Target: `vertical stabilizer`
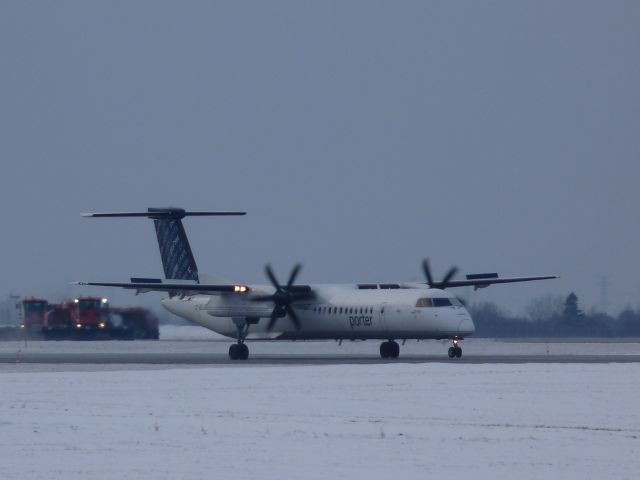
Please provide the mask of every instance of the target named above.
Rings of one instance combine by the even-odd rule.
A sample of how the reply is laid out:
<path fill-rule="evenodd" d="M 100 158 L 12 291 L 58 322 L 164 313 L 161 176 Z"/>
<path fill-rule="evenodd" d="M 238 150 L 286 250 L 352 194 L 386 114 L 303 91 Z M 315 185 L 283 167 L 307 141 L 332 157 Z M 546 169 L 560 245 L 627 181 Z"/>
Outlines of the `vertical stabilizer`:
<path fill-rule="evenodd" d="M 169 207 L 167 208 L 148 208 L 148 212 L 123 212 L 101 213 L 87 213 L 81 215 L 87 217 L 145 217 L 153 219 L 155 227 L 165 278 L 177 280 L 189 280 L 199 282 L 198 269 L 181 220 L 187 216 L 234 216 L 245 215 L 245 212 L 195 211 L 186 211 L 180 208 Z"/>
<path fill-rule="evenodd" d="M 181 209 L 171 208 L 163 209 L 149 208 L 148 211 L 154 222 L 165 278 L 169 279 L 188 280 L 199 282 L 198 271 L 196 263 L 181 220 L 185 215 L 185 211 Z M 153 214 L 162 213 L 159 217 L 154 217 Z"/>

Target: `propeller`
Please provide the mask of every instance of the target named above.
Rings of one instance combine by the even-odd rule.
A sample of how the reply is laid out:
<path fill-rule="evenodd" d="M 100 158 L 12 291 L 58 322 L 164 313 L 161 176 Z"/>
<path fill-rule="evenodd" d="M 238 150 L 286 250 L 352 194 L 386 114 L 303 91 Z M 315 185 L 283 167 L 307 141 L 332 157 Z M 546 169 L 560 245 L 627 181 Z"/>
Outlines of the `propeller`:
<path fill-rule="evenodd" d="M 278 318 L 288 315 L 297 330 L 301 327 L 299 319 L 291 304 L 294 300 L 307 299 L 312 295 L 309 288 L 295 288 L 294 283 L 301 268 L 301 264 L 296 264 L 290 274 L 286 285 L 282 286 L 275 275 L 270 265 L 266 265 L 265 272 L 270 281 L 276 290 L 273 294 L 269 295 L 254 297 L 252 301 L 270 301 L 274 302 L 274 308 L 271 314 L 267 329 L 269 331 L 273 329 Z"/>
<path fill-rule="evenodd" d="M 427 279 L 427 284 L 430 288 L 434 288 L 445 289 L 449 286 L 449 282 L 451 281 L 458 271 L 458 267 L 455 266 L 451 267 L 440 282 L 435 282 L 432 275 L 428 259 L 424 259 L 422 264 L 426 279 Z"/>

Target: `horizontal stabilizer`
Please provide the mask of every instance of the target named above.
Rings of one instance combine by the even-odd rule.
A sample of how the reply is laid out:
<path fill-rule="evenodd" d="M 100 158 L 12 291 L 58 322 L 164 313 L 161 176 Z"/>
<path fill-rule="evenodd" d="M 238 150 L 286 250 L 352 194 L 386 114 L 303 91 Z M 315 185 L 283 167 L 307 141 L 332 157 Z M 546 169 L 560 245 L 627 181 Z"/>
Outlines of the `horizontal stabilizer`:
<path fill-rule="evenodd" d="M 186 211 L 183 209 L 170 207 L 168 208 L 149 208 L 147 212 L 117 212 L 95 213 L 83 213 L 80 215 L 84 217 L 95 218 L 118 217 L 140 217 L 154 219 L 169 219 L 178 220 L 188 216 L 239 216 L 246 215 L 246 212 L 238 211 Z"/>

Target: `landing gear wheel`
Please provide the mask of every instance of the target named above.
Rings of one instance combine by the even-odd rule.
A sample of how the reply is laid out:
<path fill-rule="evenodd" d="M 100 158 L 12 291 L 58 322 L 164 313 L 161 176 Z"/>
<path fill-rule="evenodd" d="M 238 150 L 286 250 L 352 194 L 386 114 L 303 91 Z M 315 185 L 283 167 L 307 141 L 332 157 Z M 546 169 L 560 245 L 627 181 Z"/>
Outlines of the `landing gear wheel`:
<path fill-rule="evenodd" d="M 380 354 L 381 358 L 398 358 L 400 350 L 399 344 L 394 341 L 387 341 L 380 344 Z"/>
<path fill-rule="evenodd" d="M 390 347 L 390 357 L 393 358 L 398 358 L 399 356 L 400 351 L 400 347 L 398 343 L 394 341 L 390 341 L 389 343 Z"/>
<path fill-rule="evenodd" d="M 449 359 L 450 358 L 461 358 L 462 354 L 462 349 L 459 345 L 455 344 L 453 345 L 455 346 L 449 347 L 448 352 Z"/>
<path fill-rule="evenodd" d="M 232 344 L 229 348 L 229 352 L 228 352 L 230 360 L 236 360 L 239 358 L 238 355 L 238 344 Z"/>
<path fill-rule="evenodd" d="M 247 360 L 249 356 L 249 350 L 247 345 L 243 343 L 244 344 L 232 344 L 229 348 L 229 358 L 232 360 Z"/>

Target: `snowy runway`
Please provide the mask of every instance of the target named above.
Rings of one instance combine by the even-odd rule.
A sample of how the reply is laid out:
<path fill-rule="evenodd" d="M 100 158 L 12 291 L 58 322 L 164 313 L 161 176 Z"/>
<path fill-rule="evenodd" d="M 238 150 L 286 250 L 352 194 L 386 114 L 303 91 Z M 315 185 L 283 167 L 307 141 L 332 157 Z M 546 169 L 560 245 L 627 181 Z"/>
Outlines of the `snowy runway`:
<path fill-rule="evenodd" d="M 20 372 L 26 370 L 25 364 L 39 364 L 49 371 L 53 369 L 52 365 L 62 365 L 62 371 L 65 364 L 99 365 L 98 369 L 104 369 L 103 365 L 132 364 L 178 365 L 229 365 L 237 362 L 229 361 L 228 349 L 233 340 L 219 336 L 201 327 L 180 327 L 164 326 L 161 330 L 161 341 L 137 341 L 133 342 L 111 341 L 80 342 L 76 341 L 0 341 L 0 365 L 5 364 L 0 369 L 8 370 L 10 364 L 21 364 Z M 640 341 L 635 339 L 489 339 L 472 337 L 463 341 L 463 358 L 452 361 L 460 363 L 535 363 L 640 362 Z M 248 342 L 251 353 L 248 364 L 313 365 L 408 362 L 413 363 L 453 362 L 447 357 L 448 340 L 410 341 L 401 345 L 400 359 L 380 360 L 378 341 L 357 342 L 313 341 L 304 342 L 300 341 Z"/>
<path fill-rule="evenodd" d="M 194 367 L 166 369 L 131 367 L 122 370 L 29 372 L 0 368 L 0 479 L 60 479 L 291 478 L 422 478 L 439 475 L 460 478 L 635 478 L 640 468 L 640 364 L 449 365 L 445 364 L 400 364 L 390 365 Z"/>

